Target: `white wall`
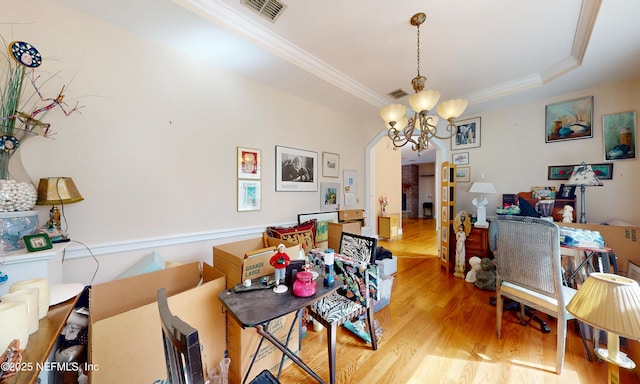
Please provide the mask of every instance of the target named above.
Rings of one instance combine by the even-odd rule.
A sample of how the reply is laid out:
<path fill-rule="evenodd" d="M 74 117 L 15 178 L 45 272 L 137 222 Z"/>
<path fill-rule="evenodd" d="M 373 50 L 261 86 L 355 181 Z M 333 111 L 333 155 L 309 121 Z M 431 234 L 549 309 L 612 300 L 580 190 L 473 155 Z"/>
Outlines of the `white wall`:
<path fill-rule="evenodd" d="M 317 152 L 319 162 L 324 151 L 340 154 L 340 168 L 358 170 L 360 189 L 356 208 L 364 208 L 364 147 L 373 136 L 363 135 L 362 123 L 348 116 L 324 109 L 296 97 L 222 70 L 200 60 L 196 52 L 190 58 L 48 0 L 26 0 L 3 7 L 2 19 L 17 24 L 0 26 L 0 31 L 7 41 L 20 40 L 30 42 L 43 53 L 43 65 L 38 70 L 43 80 L 52 77 L 42 91 L 50 97 L 56 96 L 63 84 L 67 84 L 65 102 L 83 104 L 82 113 L 66 117 L 59 111 L 52 110 L 45 119 L 57 133 L 54 140 L 33 138 L 21 150 L 25 167 L 34 182 L 47 176 L 72 176 L 85 200 L 65 207 L 70 237 L 88 245 L 100 261 L 101 268 L 94 282 L 108 280 L 151 250 L 163 247 L 161 254 L 167 258 L 211 261 L 211 245 L 231 239 L 258 236 L 265 226 L 296 222 L 298 213 L 320 211 L 320 192 L 275 192 L 275 145 L 281 145 Z M 262 150 L 262 211 L 236 212 L 236 150 L 239 145 Z M 96 264 L 82 245 L 71 243 L 65 264 L 65 279 L 89 283 Z M 319 168 L 318 181 L 334 182 L 343 180 L 323 177 Z M 38 207 L 42 221 L 47 219 L 47 207 Z"/>
<path fill-rule="evenodd" d="M 602 115 L 640 109 L 640 79 L 634 81 L 602 86 L 514 107 L 487 112 L 481 115 L 482 134 L 481 147 L 468 150 L 470 154 L 471 180 L 479 180 L 484 171 L 486 181 L 494 183 L 498 194 L 490 196 L 487 215 L 494 215 L 496 206 L 502 203 L 502 193 L 514 193 L 530 190 L 532 186 L 560 186 L 561 182 L 547 180 L 548 166 L 586 163 L 605 163 L 602 136 Z M 603 180 L 604 186 L 587 188 L 585 195 L 587 222 L 600 223 L 614 218 L 640 226 L 640 202 L 635 196 L 640 187 L 640 160 L 621 160 L 613 162 L 613 180 Z M 545 105 L 590 95 L 594 96 L 593 138 L 545 143 Z M 475 213 L 475 207 L 471 204 L 472 194 L 468 193 L 469 183 L 461 183 L 458 188 L 457 209 Z M 577 190 L 579 207 L 580 194 Z"/>

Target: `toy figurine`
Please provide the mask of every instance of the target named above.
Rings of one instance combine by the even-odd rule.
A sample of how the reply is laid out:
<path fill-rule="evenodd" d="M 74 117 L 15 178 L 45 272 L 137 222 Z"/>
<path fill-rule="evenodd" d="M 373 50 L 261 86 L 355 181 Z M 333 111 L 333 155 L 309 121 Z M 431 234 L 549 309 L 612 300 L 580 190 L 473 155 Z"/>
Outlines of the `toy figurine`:
<path fill-rule="evenodd" d="M 290 257 L 285 253 L 286 248 L 284 244 L 279 244 L 277 247 L 277 253 L 271 257 L 270 261 L 270 265 L 274 266 L 275 272 L 275 277 L 276 285 L 273 290 L 277 293 L 282 293 L 288 290 L 287 286 L 283 284 L 281 286 L 279 282 L 284 282 L 286 273 L 286 268 L 290 263 Z"/>
<path fill-rule="evenodd" d="M 481 259 L 476 256 L 474 256 L 469 259 L 469 264 L 471 265 L 471 269 L 470 270 L 467 274 L 465 280 L 468 282 L 474 283 L 476 280 L 476 275 L 478 271 L 482 269 L 481 263 Z"/>
<path fill-rule="evenodd" d="M 561 211 L 563 218 L 562 217 L 562 222 L 569 223 L 573 222 L 573 207 L 569 205 L 565 205 L 562 211 Z"/>

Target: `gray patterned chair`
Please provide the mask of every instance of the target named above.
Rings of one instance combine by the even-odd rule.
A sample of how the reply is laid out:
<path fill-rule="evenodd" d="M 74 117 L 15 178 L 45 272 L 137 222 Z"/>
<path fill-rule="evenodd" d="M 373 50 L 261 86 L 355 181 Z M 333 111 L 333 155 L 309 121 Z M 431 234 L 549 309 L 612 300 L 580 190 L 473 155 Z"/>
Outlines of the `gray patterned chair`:
<path fill-rule="evenodd" d="M 497 263 L 496 335 L 500 339 L 501 333 L 503 306 L 503 297 L 507 297 L 521 304 L 521 320 L 524 316 L 525 306 L 557 318 L 557 350 L 555 372 L 559 375 L 563 369 L 566 340 L 566 322 L 574 318 L 566 309 L 566 305 L 576 293 L 575 289 L 563 285 L 560 250 L 559 229 L 556 224 L 538 218 L 514 216 L 510 217 L 499 217 L 496 221 L 497 245 L 496 257 Z"/>
<path fill-rule="evenodd" d="M 340 246 L 338 254 L 345 257 L 336 256 L 335 263 L 336 274 L 345 282 L 345 286 L 332 294 L 315 302 L 309 309 L 309 315 L 327 328 L 329 347 L 330 384 L 334 384 L 336 372 L 336 337 L 337 327 L 362 315 L 366 315 L 373 350 L 377 350 L 377 340 L 375 335 L 373 301 L 379 299 L 379 292 L 377 286 L 378 275 L 375 260 L 375 254 L 377 246 L 377 239 L 343 232 L 341 236 Z"/>

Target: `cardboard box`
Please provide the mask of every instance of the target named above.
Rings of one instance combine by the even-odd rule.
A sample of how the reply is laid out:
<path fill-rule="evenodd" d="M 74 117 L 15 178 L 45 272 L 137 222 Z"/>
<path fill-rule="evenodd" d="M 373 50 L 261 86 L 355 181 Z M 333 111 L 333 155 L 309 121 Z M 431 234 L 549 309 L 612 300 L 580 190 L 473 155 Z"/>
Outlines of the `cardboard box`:
<path fill-rule="evenodd" d="M 328 224 L 328 248 L 334 249 L 335 253 L 339 251 L 340 241 L 342 232 L 352 233 L 359 235 L 361 234 L 361 222 L 334 223 L 330 222 Z"/>
<path fill-rule="evenodd" d="M 208 265 L 195 262 L 180 266 L 92 286 L 89 295 L 89 361 L 97 368 L 90 373 L 91 384 L 127 382 L 132 383 L 167 382 L 167 376 L 160 321 L 157 304 L 157 290 L 164 286 L 167 290 L 169 307 L 174 314 L 198 330 L 204 368 L 217 366 L 224 357 L 225 346 L 225 318 L 218 296 L 225 288 L 225 276 Z"/>
<path fill-rule="evenodd" d="M 226 275 L 227 289 L 233 287 L 248 278 L 254 278 L 275 273 L 268 260 L 274 255 L 276 251 L 269 251 L 247 258 L 245 254 L 268 247 L 276 246 L 281 243 L 287 247 L 286 252 L 292 260 L 298 258 L 300 248 L 297 244 L 269 237 L 246 240 L 213 246 L 213 257 L 214 267 Z M 231 316 L 227 314 L 227 331 L 226 340 L 228 356 L 231 360 L 229 371 L 229 383 L 234 384 L 241 384 L 254 355 L 261 337 L 253 328 L 243 329 Z M 283 354 L 269 342 L 265 340 L 262 345 L 251 371 L 251 378 L 257 375 L 264 369 L 269 369 L 276 374 Z M 285 340 L 290 326 L 293 321 L 299 322 L 294 313 L 272 321 L 270 325 L 271 333 L 281 340 Z M 300 326 L 295 326 L 289 342 L 289 348 L 297 354 L 300 348 Z M 291 362 L 288 358 L 285 362 L 285 366 L 289 365 Z"/>
<path fill-rule="evenodd" d="M 274 250 L 270 250 L 263 253 L 259 253 L 247 259 L 246 254 L 265 248 L 274 247 L 282 243 L 287 247 L 286 252 L 292 260 L 299 258 L 300 246 L 294 243 L 275 238 L 265 237 L 245 240 L 213 246 L 213 267 L 226 275 L 226 289 L 231 288 L 247 279 L 254 279 L 261 276 L 275 273 L 273 268 L 269 263 L 269 259 L 277 252 Z"/>
<path fill-rule="evenodd" d="M 365 218 L 365 214 L 364 210 L 360 209 L 356 209 L 352 210 L 342 210 L 338 211 L 338 218 L 340 222 L 345 222 L 359 220 L 364 220 Z"/>
<path fill-rule="evenodd" d="M 569 223 L 556 223 L 560 226 L 564 227 L 579 228 L 588 230 L 597 231 L 602 235 L 606 246 L 612 249 L 616 257 L 617 266 L 620 274 L 626 277 L 629 261 L 640 265 L 640 255 L 638 252 L 640 245 L 638 236 L 640 235 L 640 227 L 630 226 L 620 226 L 593 224 Z"/>
<path fill-rule="evenodd" d="M 231 360 L 229 371 L 229 384 L 241 384 L 254 356 L 261 337 L 254 328 L 242 328 L 231 315 L 227 315 L 227 336 L 228 356 Z M 270 321 L 269 330 L 277 339 L 284 343 L 293 320 L 297 324 L 292 331 L 288 346 L 295 354 L 299 355 L 300 347 L 300 322 L 295 313 Z M 265 339 L 262 344 L 250 373 L 248 380 L 252 379 L 265 369 L 270 370 L 273 374 L 277 375 L 282 356 L 282 352 Z M 286 358 L 283 368 L 291 365 L 291 360 Z"/>

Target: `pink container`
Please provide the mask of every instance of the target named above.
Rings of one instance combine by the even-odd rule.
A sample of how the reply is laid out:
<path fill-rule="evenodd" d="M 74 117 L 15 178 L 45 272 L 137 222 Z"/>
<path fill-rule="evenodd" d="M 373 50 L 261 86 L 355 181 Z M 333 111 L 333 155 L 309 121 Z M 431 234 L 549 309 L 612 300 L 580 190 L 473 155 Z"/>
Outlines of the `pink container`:
<path fill-rule="evenodd" d="M 311 272 L 301 271 L 296 274 L 296 279 L 293 284 L 293 295 L 300 297 L 307 297 L 311 296 L 316 293 L 316 283 L 313 279 L 313 276 Z"/>

